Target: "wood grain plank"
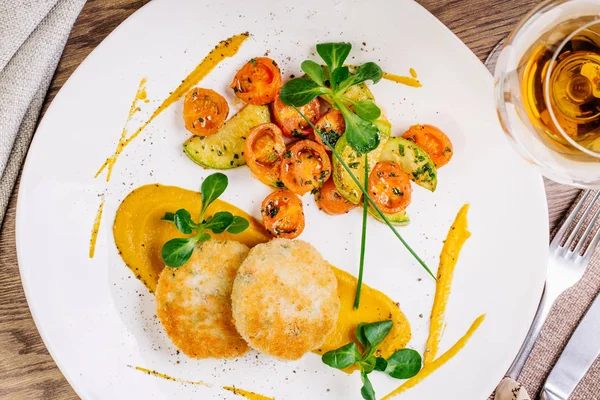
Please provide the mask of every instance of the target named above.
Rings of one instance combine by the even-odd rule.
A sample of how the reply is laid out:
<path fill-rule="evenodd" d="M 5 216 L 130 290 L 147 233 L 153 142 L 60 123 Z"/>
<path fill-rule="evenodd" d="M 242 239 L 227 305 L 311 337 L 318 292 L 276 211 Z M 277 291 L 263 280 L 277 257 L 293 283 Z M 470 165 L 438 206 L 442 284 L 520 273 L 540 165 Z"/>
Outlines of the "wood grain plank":
<path fill-rule="evenodd" d="M 0 344 L 0 398 L 7 399 L 74 399 L 78 398 L 55 364 L 44 345 L 32 319 L 21 284 L 18 268 L 15 245 L 15 224 L 16 196 L 12 197 L 5 220 L 5 224 L 0 234 Z"/>
<path fill-rule="evenodd" d="M 508 2 L 499 0 L 484 1 L 480 0 L 419 0 L 418 2 L 426 8 L 456 34 L 483 62 L 490 51 L 498 42 L 506 37 L 514 25 L 531 9 L 541 1 L 537 0 L 517 0 Z"/>
<path fill-rule="evenodd" d="M 76 394 L 57 368 L 41 340 L 28 308 L 19 277 L 15 245 L 15 212 L 17 187 L 14 191 L 0 236 L 0 395 L 1 399 L 78 399 Z M 499 0 L 421 0 L 420 3 L 451 29 L 483 60 L 498 41 L 507 35 L 513 26 L 538 0 L 516 0 L 509 3 Z M 44 112 L 58 91 L 79 64 L 112 30 L 149 0 L 89 0 L 78 19 L 70 36 L 44 104 Z M 569 206 L 576 191 L 568 190 L 548 182 L 550 217 L 554 224 Z"/>

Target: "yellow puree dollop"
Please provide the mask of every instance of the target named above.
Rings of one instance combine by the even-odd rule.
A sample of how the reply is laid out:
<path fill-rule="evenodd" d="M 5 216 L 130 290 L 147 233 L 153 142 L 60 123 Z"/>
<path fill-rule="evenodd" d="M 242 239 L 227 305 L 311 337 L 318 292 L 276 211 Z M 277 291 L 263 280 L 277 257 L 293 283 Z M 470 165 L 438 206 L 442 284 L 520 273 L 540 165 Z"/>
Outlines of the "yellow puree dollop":
<path fill-rule="evenodd" d="M 185 236 L 171 223 L 160 220 L 168 212 L 174 212 L 182 208 L 189 211 L 193 220 L 198 220 L 201 207 L 201 194 L 177 187 L 152 184 L 139 187 L 131 192 L 122 202 L 117 212 L 113 228 L 115 242 L 120 255 L 126 264 L 153 294 L 161 272 L 164 267 L 161 257 L 161 250 L 164 243 L 173 238 Z M 389 319 L 394 322 L 392 330 L 379 347 L 383 357 L 388 357 L 395 351 L 405 347 L 412 336 L 409 323 L 397 304 L 384 294 L 363 284 L 360 309 L 352 310 L 357 281 L 351 274 L 331 266 L 338 280 L 338 292 L 342 302 L 337 325 L 322 347 L 314 352 L 320 354 L 342 346 L 355 339 L 355 329 L 359 322 L 372 322 Z M 222 200 L 217 200 L 207 209 L 206 218 L 218 211 L 227 211 L 245 218 L 250 222 L 250 228 L 239 234 L 224 233 L 220 234 L 211 234 L 214 239 L 236 240 L 250 247 L 266 242 L 271 239 L 260 222 L 242 210 Z"/>

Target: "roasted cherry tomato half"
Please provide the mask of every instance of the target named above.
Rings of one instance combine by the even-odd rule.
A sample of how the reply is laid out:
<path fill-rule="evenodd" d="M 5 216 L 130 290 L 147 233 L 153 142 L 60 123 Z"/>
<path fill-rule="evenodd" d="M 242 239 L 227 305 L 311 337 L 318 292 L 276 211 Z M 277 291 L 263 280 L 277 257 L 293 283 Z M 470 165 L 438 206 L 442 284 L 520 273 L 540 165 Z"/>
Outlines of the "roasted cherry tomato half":
<path fill-rule="evenodd" d="M 273 112 L 276 123 L 280 126 L 284 134 L 285 135 L 291 138 L 305 138 L 309 136 L 314 132 L 310 125 L 293 107 L 285 105 L 280 99 L 279 95 L 277 95 L 272 107 Z M 307 104 L 297 108 L 303 114 L 314 124 L 316 123 L 320 115 L 320 104 L 317 97 Z"/>
<path fill-rule="evenodd" d="M 320 188 L 330 177 L 332 169 L 330 160 L 322 145 L 310 140 L 302 140 L 292 144 L 284 155 L 281 164 L 281 180 L 287 188 L 298 195 L 302 195 L 311 190 Z"/>
<path fill-rule="evenodd" d="M 330 215 L 338 215 L 347 213 L 352 209 L 356 207 L 356 205 L 344 198 L 338 191 L 333 180 L 334 179 L 329 179 L 314 195 L 316 203 L 319 209 Z"/>
<path fill-rule="evenodd" d="M 280 179 L 281 163 L 283 155 L 286 151 L 286 147 L 281 130 L 278 126 L 272 123 L 264 123 L 251 129 L 245 141 L 244 148 L 244 157 L 249 168 L 256 177 L 262 182 L 270 186 L 279 187 L 284 187 Z"/>
<path fill-rule="evenodd" d="M 319 119 L 315 125 L 318 130 L 329 143 L 331 146 L 335 147 L 335 145 L 339 139 L 345 132 L 345 121 L 341 112 L 334 109 L 330 109 Z M 327 151 L 331 151 L 330 147 L 324 144 L 319 134 L 315 133 L 315 139 L 318 143 L 322 144 Z"/>
<path fill-rule="evenodd" d="M 238 98 L 249 104 L 260 105 L 264 105 L 273 102 L 277 96 L 277 94 L 282 85 L 282 82 L 280 70 L 275 61 L 267 57 L 258 57 L 250 60 L 237 72 L 230 86 L 234 91 Z"/>
<path fill-rule="evenodd" d="M 427 152 L 437 168 L 444 166 L 449 162 L 453 154 L 453 147 L 451 142 L 447 135 L 435 126 L 429 125 L 418 125 L 420 124 L 409 127 L 411 128 L 403 134 L 403 137 L 414 142 Z"/>
<path fill-rule="evenodd" d="M 305 219 L 303 211 L 302 201 L 293 193 L 285 188 L 274 192 L 267 196 L 262 203 L 261 208 L 261 214 L 263 219 L 263 223 L 267 231 L 274 236 L 279 237 L 293 239 L 301 234 L 305 225 Z"/>
<path fill-rule="evenodd" d="M 207 136 L 216 133 L 223 124 L 229 113 L 229 107 L 225 98 L 216 92 L 210 89 L 198 88 L 192 88 L 186 95 L 184 100 L 183 111 L 184 120 L 186 128 L 192 133 L 199 136 Z"/>
<path fill-rule="evenodd" d="M 397 163 L 389 161 L 386 161 L 377 163 L 370 174 L 368 188 L 370 196 L 383 213 L 390 214 L 397 213 L 404 210 L 410 204 L 411 200 L 412 189 L 409 176 L 405 173 Z"/>

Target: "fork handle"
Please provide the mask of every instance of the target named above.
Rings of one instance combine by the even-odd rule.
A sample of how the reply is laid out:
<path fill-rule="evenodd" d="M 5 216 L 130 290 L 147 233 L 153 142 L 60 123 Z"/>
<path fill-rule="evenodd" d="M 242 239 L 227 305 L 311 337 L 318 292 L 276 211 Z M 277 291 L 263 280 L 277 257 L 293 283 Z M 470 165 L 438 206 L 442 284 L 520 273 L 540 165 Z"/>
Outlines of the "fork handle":
<path fill-rule="evenodd" d="M 506 376 L 516 380 L 519 376 L 523 369 L 526 361 L 530 354 L 538 337 L 543 325 L 546 320 L 555 301 L 558 296 L 551 294 L 547 285 L 545 285 L 537 311 L 531 326 L 523 343 L 515 359 L 507 372 Z"/>

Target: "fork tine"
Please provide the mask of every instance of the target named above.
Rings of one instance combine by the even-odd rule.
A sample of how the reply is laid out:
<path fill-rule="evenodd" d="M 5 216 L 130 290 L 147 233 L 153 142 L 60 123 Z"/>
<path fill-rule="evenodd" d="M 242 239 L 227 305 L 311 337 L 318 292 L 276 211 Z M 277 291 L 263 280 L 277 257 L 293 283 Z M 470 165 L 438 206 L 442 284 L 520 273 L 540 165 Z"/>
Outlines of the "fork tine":
<path fill-rule="evenodd" d="M 581 208 L 586 201 L 592 191 L 587 190 L 582 196 L 571 212 L 561 226 L 555 235 L 551 243 L 551 247 L 555 248 L 556 247 L 560 246 L 560 243 L 564 237 L 569 227 L 570 227 Z"/>
<path fill-rule="evenodd" d="M 579 254 L 583 245 L 587 240 L 600 216 L 600 207 L 599 207 L 586 230 L 582 236 L 575 250 L 575 254 Z M 587 248 L 582 256 L 582 257 L 587 258 L 591 257 L 600 240 L 600 229 L 599 227 Z"/>
<path fill-rule="evenodd" d="M 596 248 L 600 242 L 600 229 L 598 229 L 592 240 L 586 250 L 582 256 L 582 257 L 587 258 L 589 259 L 593 254 Z"/>
<path fill-rule="evenodd" d="M 584 212 L 574 228 L 565 242 L 563 246 L 566 250 L 570 249 L 574 241 L 577 236 L 583 225 L 587 219 L 595 203 L 600 196 L 600 190 L 594 197 L 589 205 Z"/>

